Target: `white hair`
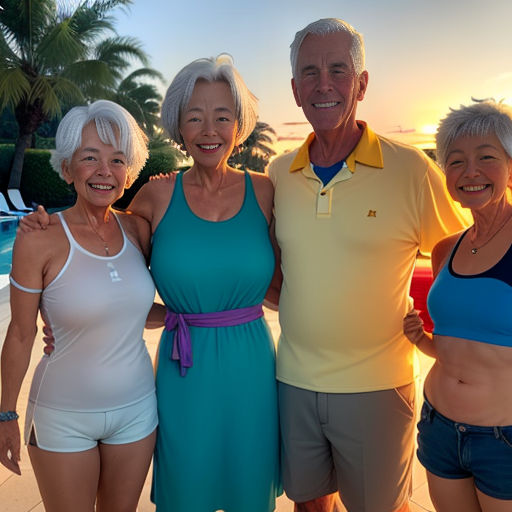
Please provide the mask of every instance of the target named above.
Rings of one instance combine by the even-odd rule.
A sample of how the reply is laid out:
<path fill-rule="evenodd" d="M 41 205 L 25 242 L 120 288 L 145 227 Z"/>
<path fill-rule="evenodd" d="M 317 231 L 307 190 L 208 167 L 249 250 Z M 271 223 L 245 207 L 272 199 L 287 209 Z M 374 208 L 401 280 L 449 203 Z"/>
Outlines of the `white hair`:
<path fill-rule="evenodd" d="M 301 30 L 297 32 L 291 46 L 290 58 L 292 71 L 292 75 L 296 80 L 299 74 L 298 65 L 298 57 L 300 48 L 305 38 L 309 34 L 324 36 L 332 33 L 343 32 L 349 34 L 351 41 L 350 53 L 355 73 L 359 76 L 364 69 L 365 63 L 365 51 L 363 38 L 362 34 L 357 31 L 349 24 L 341 19 L 333 18 L 324 18 L 311 23 Z"/>
<path fill-rule="evenodd" d="M 222 81 L 229 85 L 235 105 L 235 113 L 238 123 L 235 145 L 238 145 L 245 141 L 254 129 L 257 119 L 257 99 L 249 90 L 234 66 L 232 57 L 227 54 L 222 54 L 215 58 L 204 58 L 195 60 L 180 70 L 171 83 L 167 91 L 161 110 L 161 119 L 164 127 L 173 141 L 180 145 L 184 142 L 179 129 L 180 119 L 191 98 L 197 80 L 205 80 L 209 82 Z"/>
<path fill-rule="evenodd" d="M 436 136 L 437 159 L 440 165 L 444 170 L 450 146 L 457 138 L 464 136 L 479 136 L 496 135 L 503 147 L 509 158 L 512 158 L 512 108 L 501 102 L 497 102 L 493 99 L 477 100 L 473 98 L 474 103 L 467 106 L 462 105 L 457 109 L 451 109 L 444 119 L 440 121 Z"/>
<path fill-rule="evenodd" d="M 85 126 L 94 121 L 99 138 L 105 144 L 110 144 L 117 150 L 123 152 L 127 160 L 129 182 L 134 182 L 148 158 L 147 137 L 129 112 L 118 104 L 107 100 L 99 100 L 87 106 L 78 106 L 71 109 L 63 118 L 58 127 L 55 140 L 56 148 L 51 157 L 51 164 L 62 178 L 62 162 L 65 161 L 69 164 L 75 151 L 80 148 L 82 141 L 82 132 Z"/>

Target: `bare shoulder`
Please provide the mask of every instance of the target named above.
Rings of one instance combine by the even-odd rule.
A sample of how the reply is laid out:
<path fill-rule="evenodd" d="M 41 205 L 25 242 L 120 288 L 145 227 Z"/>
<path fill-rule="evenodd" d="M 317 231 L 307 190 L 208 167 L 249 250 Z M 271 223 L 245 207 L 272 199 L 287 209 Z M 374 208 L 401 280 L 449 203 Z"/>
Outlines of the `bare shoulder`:
<path fill-rule="evenodd" d="M 455 245 L 461 236 L 461 232 L 458 232 L 440 240 L 435 246 L 432 251 L 431 260 L 432 264 L 432 268 L 434 277 L 437 275 L 448 259 Z"/>
<path fill-rule="evenodd" d="M 152 179 L 142 186 L 136 194 L 128 206 L 127 210 L 146 219 L 146 221 L 150 222 L 154 230 L 157 224 L 163 215 L 173 192 L 177 173 L 173 172 L 159 176 L 158 179 Z M 155 219 L 159 220 L 155 223 Z"/>
<path fill-rule="evenodd" d="M 36 288 L 41 288 L 44 276 L 52 273 L 54 267 L 61 266 L 67 255 L 69 248 L 69 243 L 58 218 L 54 214 L 50 218 L 50 222 L 46 229 L 27 232 L 18 230 L 13 248 L 12 261 L 12 274 L 14 279 L 26 286 Z"/>
<path fill-rule="evenodd" d="M 269 223 L 272 215 L 274 192 L 274 188 L 272 182 L 269 177 L 265 174 L 249 171 L 252 181 L 256 197 L 260 206 Z"/>
<path fill-rule="evenodd" d="M 56 214 L 49 215 L 49 223 L 45 229 L 38 229 L 28 232 L 18 229 L 15 241 L 15 247 L 19 249 L 38 251 L 45 251 L 45 249 L 51 249 L 59 239 L 65 239 L 64 234 L 60 220 Z"/>

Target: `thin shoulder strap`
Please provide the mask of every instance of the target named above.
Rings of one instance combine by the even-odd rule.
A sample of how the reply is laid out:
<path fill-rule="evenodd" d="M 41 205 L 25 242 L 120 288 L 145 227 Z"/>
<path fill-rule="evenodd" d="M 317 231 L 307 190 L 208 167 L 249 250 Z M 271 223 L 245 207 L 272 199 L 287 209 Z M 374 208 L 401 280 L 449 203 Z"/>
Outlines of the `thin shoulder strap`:
<path fill-rule="evenodd" d="M 126 243 L 127 239 L 127 237 L 121 221 L 119 217 L 112 208 L 111 212 L 117 223 L 121 231 L 123 238 L 123 248 Z"/>
<path fill-rule="evenodd" d="M 62 211 L 58 211 L 60 212 L 57 212 L 57 216 L 59 217 L 61 224 L 67 237 L 70 244 L 71 250 L 73 250 L 77 245 L 77 243 L 74 238 L 66 222 Z"/>
<path fill-rule="evenodd" d="M 457 241 L 451 252 L 448 262 L 448 267 L 450 271 L 453 271 L 452 265 L 453 259 L 459 246 L 462 241 L 462 240 L 466 235 L 470 229 L 466 229 L 461 235 Z"/>

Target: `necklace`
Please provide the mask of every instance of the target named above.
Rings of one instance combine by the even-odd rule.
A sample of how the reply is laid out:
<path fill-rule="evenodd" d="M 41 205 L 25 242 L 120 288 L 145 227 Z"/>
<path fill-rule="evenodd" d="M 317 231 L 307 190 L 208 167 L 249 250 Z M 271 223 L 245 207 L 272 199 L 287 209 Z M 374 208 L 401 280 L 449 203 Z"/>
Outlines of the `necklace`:
<path fill-rule="evenodd" d="M 487 245 L 505 226 L 512 217 L 511 213 L 493 234 L 484 243 L 477 247 L 476 246 L 471 248 L 471 254 L 476 255 L 480 249 Z M 475 227 L 473 224 L 473 234 L 475 231 Z"/>
<path fill-rule="evenodd" d="M 88 215 L 86 215 L 89 224 L 91 228 L 102 242 L 103 244 L 106 256 L 108 257 L 110 256 L 109 252 L 109 248 L 107 243 L 106 241 L 94 226 Z M 109 222 L 110 216 L 108 215 L 106 219 L 107 224 Z"/>

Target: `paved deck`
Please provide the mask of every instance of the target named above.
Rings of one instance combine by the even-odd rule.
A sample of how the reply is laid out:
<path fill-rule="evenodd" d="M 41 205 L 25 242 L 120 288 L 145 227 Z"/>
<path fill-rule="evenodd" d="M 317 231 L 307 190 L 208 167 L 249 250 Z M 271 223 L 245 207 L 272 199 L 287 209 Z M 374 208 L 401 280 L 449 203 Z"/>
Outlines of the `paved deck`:
<path fill-rule="evenodd" d="M 24 446 L 21 453 L 21 461 L 20 465 L 22 473 L 21 477 L 13 474 L 0 464 L 0 508 L 2 512 L 44 512 L 44 508 L 42 503 L 26 449 Z M 428 493 L 424 469 L 420 465 L 415 459 L 413 478 L 414 487 L 411 506 L 412 512 L 434 511 Z M 34 346 L 30 367 L 21 390 L 18 406 L 20 417 L 20 425 L 24 425 L 25 408 L 27 401 L 31 376 L 36 365 L 42 354 L 41 328 L 39 330 Z M 0 347 L 3 341 L 9 320 L 9 286 L 0 289 Z M 154 512 L 156 507 L 149 501 L 150 479 L 148 475 L 139 504 L 138 512 Z M 157 331 L 153 330 L 144 332 L 149 352 L 152 356 L 155 354 L 159 336 Z M 266 309 L 265 314 L 276 340 L 279 333 L 279 327 L 276 313 Z M 293 504 L 283 495 L 277 502 L 277 512 L 293 512 Z M 420 359 L 422 368 L 422 379 L 430 367 L 432 360 L 425 357 Z"/>

